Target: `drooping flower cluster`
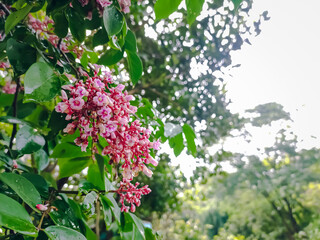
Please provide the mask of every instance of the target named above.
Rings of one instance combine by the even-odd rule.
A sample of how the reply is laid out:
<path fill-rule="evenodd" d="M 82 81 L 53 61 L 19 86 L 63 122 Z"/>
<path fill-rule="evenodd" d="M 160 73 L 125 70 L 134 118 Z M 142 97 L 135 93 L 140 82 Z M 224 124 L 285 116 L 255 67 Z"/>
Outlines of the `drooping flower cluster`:
<path fill-rule="evenodd" d="M 120 196 L 120 203 L 122 204 L 121 211 L 128 212 L 129 208 L 131 212 L 135 212 L 136 206 L 139 207 L 141 203 L 140 199 L 142 195 L 146 195 L 150 193 L 151 189 L 146 185 L 138 189 L 139 184 L 138 182 L 134 185 L 131 183 L 126 179 L 124 179 L 121 183 L 120 181 L 120 186 L 117 192 Z M 125 201 L 129 204 L 131 204 L 131 206 L 130 207 L 125 205 Z"/>
<path fill-rule="evenodd" d="M 135 198 L 140 199 L 141 195 L 149 193 L 152 190 L 145 188 L 137 189 L 138 184 L 134 188 L 130 181 L 141 171 L 148 176 L 152 177 L 152 171 L 145 165 L 150 163 L 155 166 L 158 164 L 150 155 L 150 149 L 159 150 L 159 141 L 151 142 L 149 140 L 151 133 L 149 129 L 142 127 L 140 122 L 136 120 L 130 123 L 130 117 L 137 111 L 136 107 L 130 105 L 130 101 L 135 99 L 124 90 L 124 85 L 120 84 L 115 87 L 110 87 L 113 82 L 110 73 L 106 72 L 100 76 L 96 71 L 94 77 L 89 77 L 86 73 L 86 81 L 81 80 L 72 85 L 66 85 L 62 87 L 61 97 L 62 101 L 58 103 L 55 108 L 57 112 L 66 113 L 66 120 L 72 120 L 63 131 L 72 135 L 79 128 L 80 136 L 75 139 L 76 145 L 80 146 L 82 150 L 86 152 L 90 137 L 93 143 L 99 141 L 99 136 L 105 138 L 108 144 L 103 150 L 101 154 L 110 156 L 111 160 L 110 162 L 114 164 L 121 164 L 123 180 L 121 184 L 123 190 L 126 185 L 126 193 L 122 197 L 130 204 L 138 204 L 137 200 L 131 200 L 130 189 L 133 189 Z M 125 201 L 122 201 L 122 209 L 126 211 Z M 132 206 L 131 209 L 136 209 Z"/>

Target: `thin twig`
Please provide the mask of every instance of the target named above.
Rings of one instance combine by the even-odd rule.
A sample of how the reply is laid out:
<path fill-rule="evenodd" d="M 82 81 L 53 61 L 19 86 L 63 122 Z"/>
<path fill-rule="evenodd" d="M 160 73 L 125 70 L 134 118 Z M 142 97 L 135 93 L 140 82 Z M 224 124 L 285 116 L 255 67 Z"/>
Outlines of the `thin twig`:
<path fill-rule="evenodd" d="M 39 232 L 41 229 L 41 228 L 44 218 L 47 213 L 45 212 L 43 212 L 38 226 L 37 228 Z M 38 238 L 36 237 L 33 239 L 35 240 Z"/>
<path fill-rule="evenodd" d="M 12 105 L 13 113 L 13 117 L 17 117 L 17 102 L 20 86 L 20 77 L 16 78 L 16 89 L 13 102 Z M 17 130 L 17 124 L 13 124 L 13 128 L 11 136 L 9 145 L 9 149 L 12 150 L 13 145 L 13 141 L 15 137 Z M 11 157 L 13 157 L 12 155 Z"/>

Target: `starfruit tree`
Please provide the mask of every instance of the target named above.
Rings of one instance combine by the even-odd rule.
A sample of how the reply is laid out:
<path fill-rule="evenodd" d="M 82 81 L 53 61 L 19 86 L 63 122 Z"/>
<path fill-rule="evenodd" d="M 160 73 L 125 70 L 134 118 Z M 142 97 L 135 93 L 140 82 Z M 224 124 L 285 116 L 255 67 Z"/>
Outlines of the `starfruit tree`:
<path fill-rule="evenodd" d="M 134 180 L 139 173 L 151 177 L 158 163 L 156 153 L 159 149 L 160 141 L 165 142 L 171 136 L 165 135 L 164 125 L 148 100 L 138 96 L 132 96 L 125 90 L 129 86 L 131 90 L 144 73 L 134 32 L 130 30 L 127 23 L 130 19 L 130 5 L 144 4 L 144 1 L 116 0 L 5 0 L 0 2 L 0 165 L 0 239 L 100 239 L 107 230 L 114 233 L 114 239 L 156 239 L 160 237 L 144 224 L 134 213 L 140 205 L 140 199 L 152 191 L 147 185 Z M 182 0 L 159 0 L 154 4 L 157 19 L 166 18 L 178 8 Z M 201 11 L 204 1 L 186 1 L 189 23 L 194 21 Z M 195 152 L 194 134 L 191 127 L 185 123 L 183 132 L 190 152 Z"/>

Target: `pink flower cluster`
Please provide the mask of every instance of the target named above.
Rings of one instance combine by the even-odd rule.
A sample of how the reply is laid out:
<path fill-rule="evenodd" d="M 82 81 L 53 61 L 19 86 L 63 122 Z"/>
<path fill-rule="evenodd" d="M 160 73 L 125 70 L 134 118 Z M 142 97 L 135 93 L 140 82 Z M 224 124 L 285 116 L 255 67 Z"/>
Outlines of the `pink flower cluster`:
<path fill-rule="evenodd" d="M 16 86 L 17 86 L 15 82 L 12 82 L 12 79 L 9 74 L 7 70 L 5 73 L 4 71 L 5 79 L 5 84 L 2 88 L 2 92 L 8 94 L 14 94 L 16 91 Z M 6 70 L 11 67 L 10 66 L 9 62 L 5 61 L 4 62 L 0 62 L 0 70 Z"/>
<path fill-rule="evenodd" d="M 128 212 L 130 208 L 130 212 L 135 212 L 136 208 L 136 206 L 139 207 L 141 203 L 140 199 L 142 195 L 146 195 L 150 193 L 151 189 L 146 185 L 142 187 L 139 189 L 137 188 L 139 184 L 138 182 L 134 185 L 131 183 L 126 179 L 124 179 L 121 183 L 120 181 L 120 186 L 118 190 L 116 191 L 120 196 L 120 203 L 122 204 L 121 211 Z M 130 204 L 131 204 L 131 207 L 125 205 L 125 201 Z"/>
<path fill-rule="evenodd" d="M 130 105 L 130 101 L 135 98 L 124 91 L 124 85 L 120 84 L 115 87 L 110 86 L 113 82 L 110 73 L 106 72 L 100 75 L 96 72 L 94 76 L 90 78 L 86 73 L 86 81 L 81 80 L 72 85 L 66 85 L 62 87 L 61 100 L 54 109 L 58 112 L 67 114 L 66 120 L 72 120 L 63 131 L 72 135 L 79 128 L 80 136 L 75 139 L 76 145 L 80 146 L 82 151 L 86 151 L 91 137 L 93 143 L 99 141 L 99 136 L 105 138 L 108 144 L 103 150 L 101 154 L 110 156 L 110 162 L 116 164 L 121 164 L 123 181 L 128 186 L 127 190 L 132 188 L 130 181 L 142 171 L 146 175 L 152 177 L 152 171 L 145 165 L 150 163 L 155 166 L 159 163 L 150 156 L 150 149 L 159 150 L 160 141 L 150 142 L 149 140 L 151 131 L 141 126 L 141 123 L 137 120 L 130 123 L 130 117 L 137 111 L 136 107 Z M 136 198 L 141 197 L 142 193 L 146 195 L 148 191 L 143 188 L 141 194 L 135 194 Z M 129 201 L 128 194 L 124 199 Z M 126 209 L 123 201 L 123 209 Z M 135 191 L 139 191 L 135 187 Z M 137 203 L 136 199 L 133 203 Z M 133 200 L 130 200 L 131 205 Z"/>

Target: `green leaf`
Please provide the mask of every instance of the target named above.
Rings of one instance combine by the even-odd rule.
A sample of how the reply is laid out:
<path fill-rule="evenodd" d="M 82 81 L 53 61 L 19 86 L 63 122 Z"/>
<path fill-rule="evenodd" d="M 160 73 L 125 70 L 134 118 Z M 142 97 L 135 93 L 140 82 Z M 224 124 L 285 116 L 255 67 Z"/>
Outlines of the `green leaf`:
<path fill-rule="evenodd" d="M 14 98 L 14 94 L 7 94 L 1 93 L 0 96 L 0 107 L 11 106 Z"/>
<path fill-rule="evenodd" d="M 17 42 L 17 41 L 12 38 L 10 38 L 7 42 L 6 50 L 10 63 L 13 67 L 16 73 L 20 75 L 25 73 L 34 62 L 36 62 L 36 49 L 33 48 L 26 44 Z"/>
<path fill-rule="evenodd" d="M 118 50 L 110 49 L 111 50 L 106 51 L 104 55 L 101 56 L 97 63 L 98 64 L 108 66 L 114 65 L 115 64 L 121 60 L 123 56 L 123 52 Z"/>
<path fill-rule="evenodd" d="M 73 9 L 72 8 L 68 8 L 67 11 L 67 15 L 69 23 L 70 30 L 72 34 L 72 36 L 80 42 L 83 42 L 85 39 L 86 35 L 86 31 L 83 17 L 79 16 L 81 15 Z"/>
<path fill-rule="evenodd" d="M 157 239 L 152 230 L 152 229 L 145 227 L 145 235 L 146 239 L 151 240 L 156 240 Z"/>
<path fill-rule="evenodd" d="M 92 41 L 92 46 L 93 48 L 100 45 L 103 45 L 109 42 L 109 38 L 107 33 L 105 29 L 103 28 L 99 30 L 94 34 Z"/>
<path fill-rule="evenodd" d="M 56 12 L 63 10 L 61 9 L 67 6 L 71 1 L 72 0 L 58 0 L 60 1 L 54 0 L 48 0 L 48 4 L 46 9 L 46 13 L 48 14 L 53 11 Z"/>
<path fill-rule="evenodd" d="M 55 201 L 54 201 L 52 205 L 58 209 L 57 211 L 51 211 L 49 215 L 50 215 L 50 217 L 56 225 L 60 225 L 77 230 L 80 230 L 80 220 L 77 216 L 77 211 L 79 211 L 75 208 L 74 203 L 70 204 L 69 200 L 71 200 L 67 198 L 65 199 L 59 199 Z"/>
<path fill-rule="evenodd" d="M 101 198 L 105 198 L 103 199 L 108 202 L 110 208 L 114 217 L 118 224 L 120 224 L 120 216 L 121 212 L 119 207 L 115 199 L 114 198 L 112 193 L 111 193 L 104 195 L 100 195 Z"/>
<path fill-rule="evenodd" d="M 30 125 L 30 123 L 26 121 L 22 120 L 21 119 L 10 116 L 4 116 L 0 117 L 0 122 L 8 123 L 13 124 L 29 125 Z"/>
<path fill-rule="evenodd" d="M 54 25 L 54 32 L 59 38 L 63 38 L 67 36 L 68 32 L 68 21 L 67 19 L 64 11 L 58 11 L 53 15 Z"/>
<path fill-rule="evenodd" d="M 72 240 L 86 240 L 86 238 L 80 233 L 72 229 L 66 227 L 60 226 L 50 226 L 45 229 L 44 230 L 44 231 L 50 239 L 57 240 L 67 240 L 65 239 Z"/>
<path fill-rule="evenodd" d="M 157 0 L 157 1 L 154 6 L 155 16 L 156 14 L 156 20 L 164 19 L 165 18 L 169 17 L 169 15 L 176 11 L 182 0 Z"/>
<path fill-rule="evenodd" d="M 3 194 L 0 194 L 0 226 L 6 227 L 22 234 L 35 237 L 39 234 L 38 233 L 35 227 L 32 222 L 31 218 L 27 212 L 19 203 Z"/>
<path fill-rule="evenodd" d="M 105 178 L 104 158 L 99 154 L 95 154 L 95 158 L 96 158 L 99 169 L 100 175 L 101 180 L 104 182 Z"/>
<path fill-rule="evenodd" d="M 92 164 L 91 166 L 90 164 L 88 171 L 87 180 L 90 182 L 98 188 L 98 190 L 105 190 L 105 183 L 103 178 L 97 176 L 101 176 L 101 173 L 98 164 Z"/>
<path fill-rule="evenodd" d="M 131 213 L 128 213 L 132 219 L 133 222 L 135 226 L 135 239 L 146 239 L 145 237 L 145 233 L 143 224 L 141 220 L 142 219 L 140 219 L 135 215 Z"/>
<path fill-rule="evenodd" d="M 37 151 L 41 149 L 45 144 L 45 140 L 42 135 L 37 132 L 36 130 L 28 126 L 23 126 L 25 127 L 20 128 L 16 136 L 16 146 L 18 151 L 24 154 L 29 154 Z"/>
<path fill-rule="evenodd" d="M 59 176 L 60 178 L 72 176 L 74 174 L 76 174 L 80 172 L 85 168 L 91 164 L 92 162 L 91 158 L 88 156 L 86 157 L 80 157 L 69 159 L 60 159 L 58 160 L 58 164 L 60 168 L 60 172 Z"/>
<path fill-rule="evenodd" d="M 37 169 L 40 171 L 44 170 L 47 166 L 48 166 L 49 162 L 48 154 L 42 149 L 40 149 L 40 150 L 34 153 L 34 158 Z"/>
<path fill-rule="evenodd" d="M 73 158 L 77 157 L 90 156 L 90 153 L 88 152 L 82 152 L 80 147 L 75 145 L 74 143 L 66 142 L 64 143 L 58 144 L 53 150 L 53 152 L 50 157 L 53 158 Z"/>
<path fill-rule="evenodd" d="M 243 1 L 244 0 L 232 0 L 233 4 L 234 4 L 235 10 L 237 10 Z"/>
<path fill-rule="evenodd" d="M 49 101 L 57 95 L 61 89 L 60 79 L 54 73 L 50 66 L 43 62 L 37 62 L 32 65 L 26 73 L 24 81 L 25 93 L 25 99 L 32 100 L 38 102 L 42 102 Z"/>
<path fill-rule="evenodd" d="M 47 182 L 41 175 L 37 174 L 27 173 L 23 173 L 22 176 L 24 177 L 32 183 L 36 188 L 40 194 L 42 196 L 46 198 L 49 196 L 49 186 Z"/>
<path fill-rule="evenodd" d="M 101 201 L 104 216 L 104 220 L 107 228 L 109 228 L 111 226 L 112 222 L 112 213 L 111 206 L 113 206 L 112 202 L 109 199 L 102 195 L 100 195 L 100 203 Z"/>
<path fill-rule="evenodd" d="M 133 52 L 126 51 L 127 53 L 127 58 L 129 70 L 129 74 L 132 82 L 134 85 L 139 81 L 142 75 L 143 69 L 142 61 L 136 53 L 131 53 Z"/>
<path fill-rule="evenodd" d="M 32 8 L 34 6 L 30 5 L 26 5 L 25 7 L 15 12 L 12 12 L 8 17 L 5 22 L 5 34 L 7 35 L 11 30 L 12 29 L 21 21 L 25 18 Z"/>
<path fill-rule="evenodd" d="M 169 139 L 169 144 L 171 148 L 173 148 L 175 156 L 179 156 L 183 150 L 185 146 L 184 146 L 182 133 L 181 133 Z"/>
<path fill-rule="evenodd" d="M 85 209 L 86 210 L 91 212 L 91 215 L 94 215 L 95 211 L 95 203 L 98 197 L 97 193 L 95 191 L 91 191 L 91 192 L 87 194 L 83 201 L 83 205 Z"/>
<path fill-rule="evenodd" d="M 196 136 L 193 130 L 188 124 L 184 124 L 184 126 L 182 127 L 184 135 L 185 135 L 187 142 L 187 147 L 188 149 L 192 154 L 194 157 L 196 153 L 196 147 L 194 139 L 196 138 Z"/>
<path fill-rule="evenodd" d="M 122 14 L 115 6 L 112 5 L 104 8 L 103 16 L 103 20 L 104 26 L 107 32 L 108 36 L 110 36 L 118 34 L 121 30 L 124 22 L 124 18 Z"/>
<path fill-rule="evenodd" d="M 12 173 L 3 173 L 1 174 L 0 175 L 0 180 L 9 186 L 14 191 L 18 194 L 19 197 L 33 209 L 37 211 L 36 206 L 37 204 L 41 204 L 41 198 L 39 193 L 33 184 L 28 180 L 24 177 L 20 175 Z"/>
<path fill-rule="evenodd" d="M 201 12 L 204 2 L 204 0 L 186 0 L 187 14 L 187 21 L 190 26 L 193 22 L 194 22 L 196 18 Z"/>
<path fill-rule="evenodd" d="M 54 110 L 52 113 L 49 121 L 48 126 L 51 130 L 50 135 L 56 136 L 59 132 L 61 130 L 65 128 L 69 122 L 70 121 L 65 120 L 66 114 L 59 113 Z"/>
<path fill-rule="evenodd" d="M 128 50 L 128 51 L 136 53 L 137 51 L 137 45 L 136 38 L 134 34 L 131 30 L 128 30 L 127 33 L 125 40 L 125 45 L 124 45 L 126 50 Z"/>

